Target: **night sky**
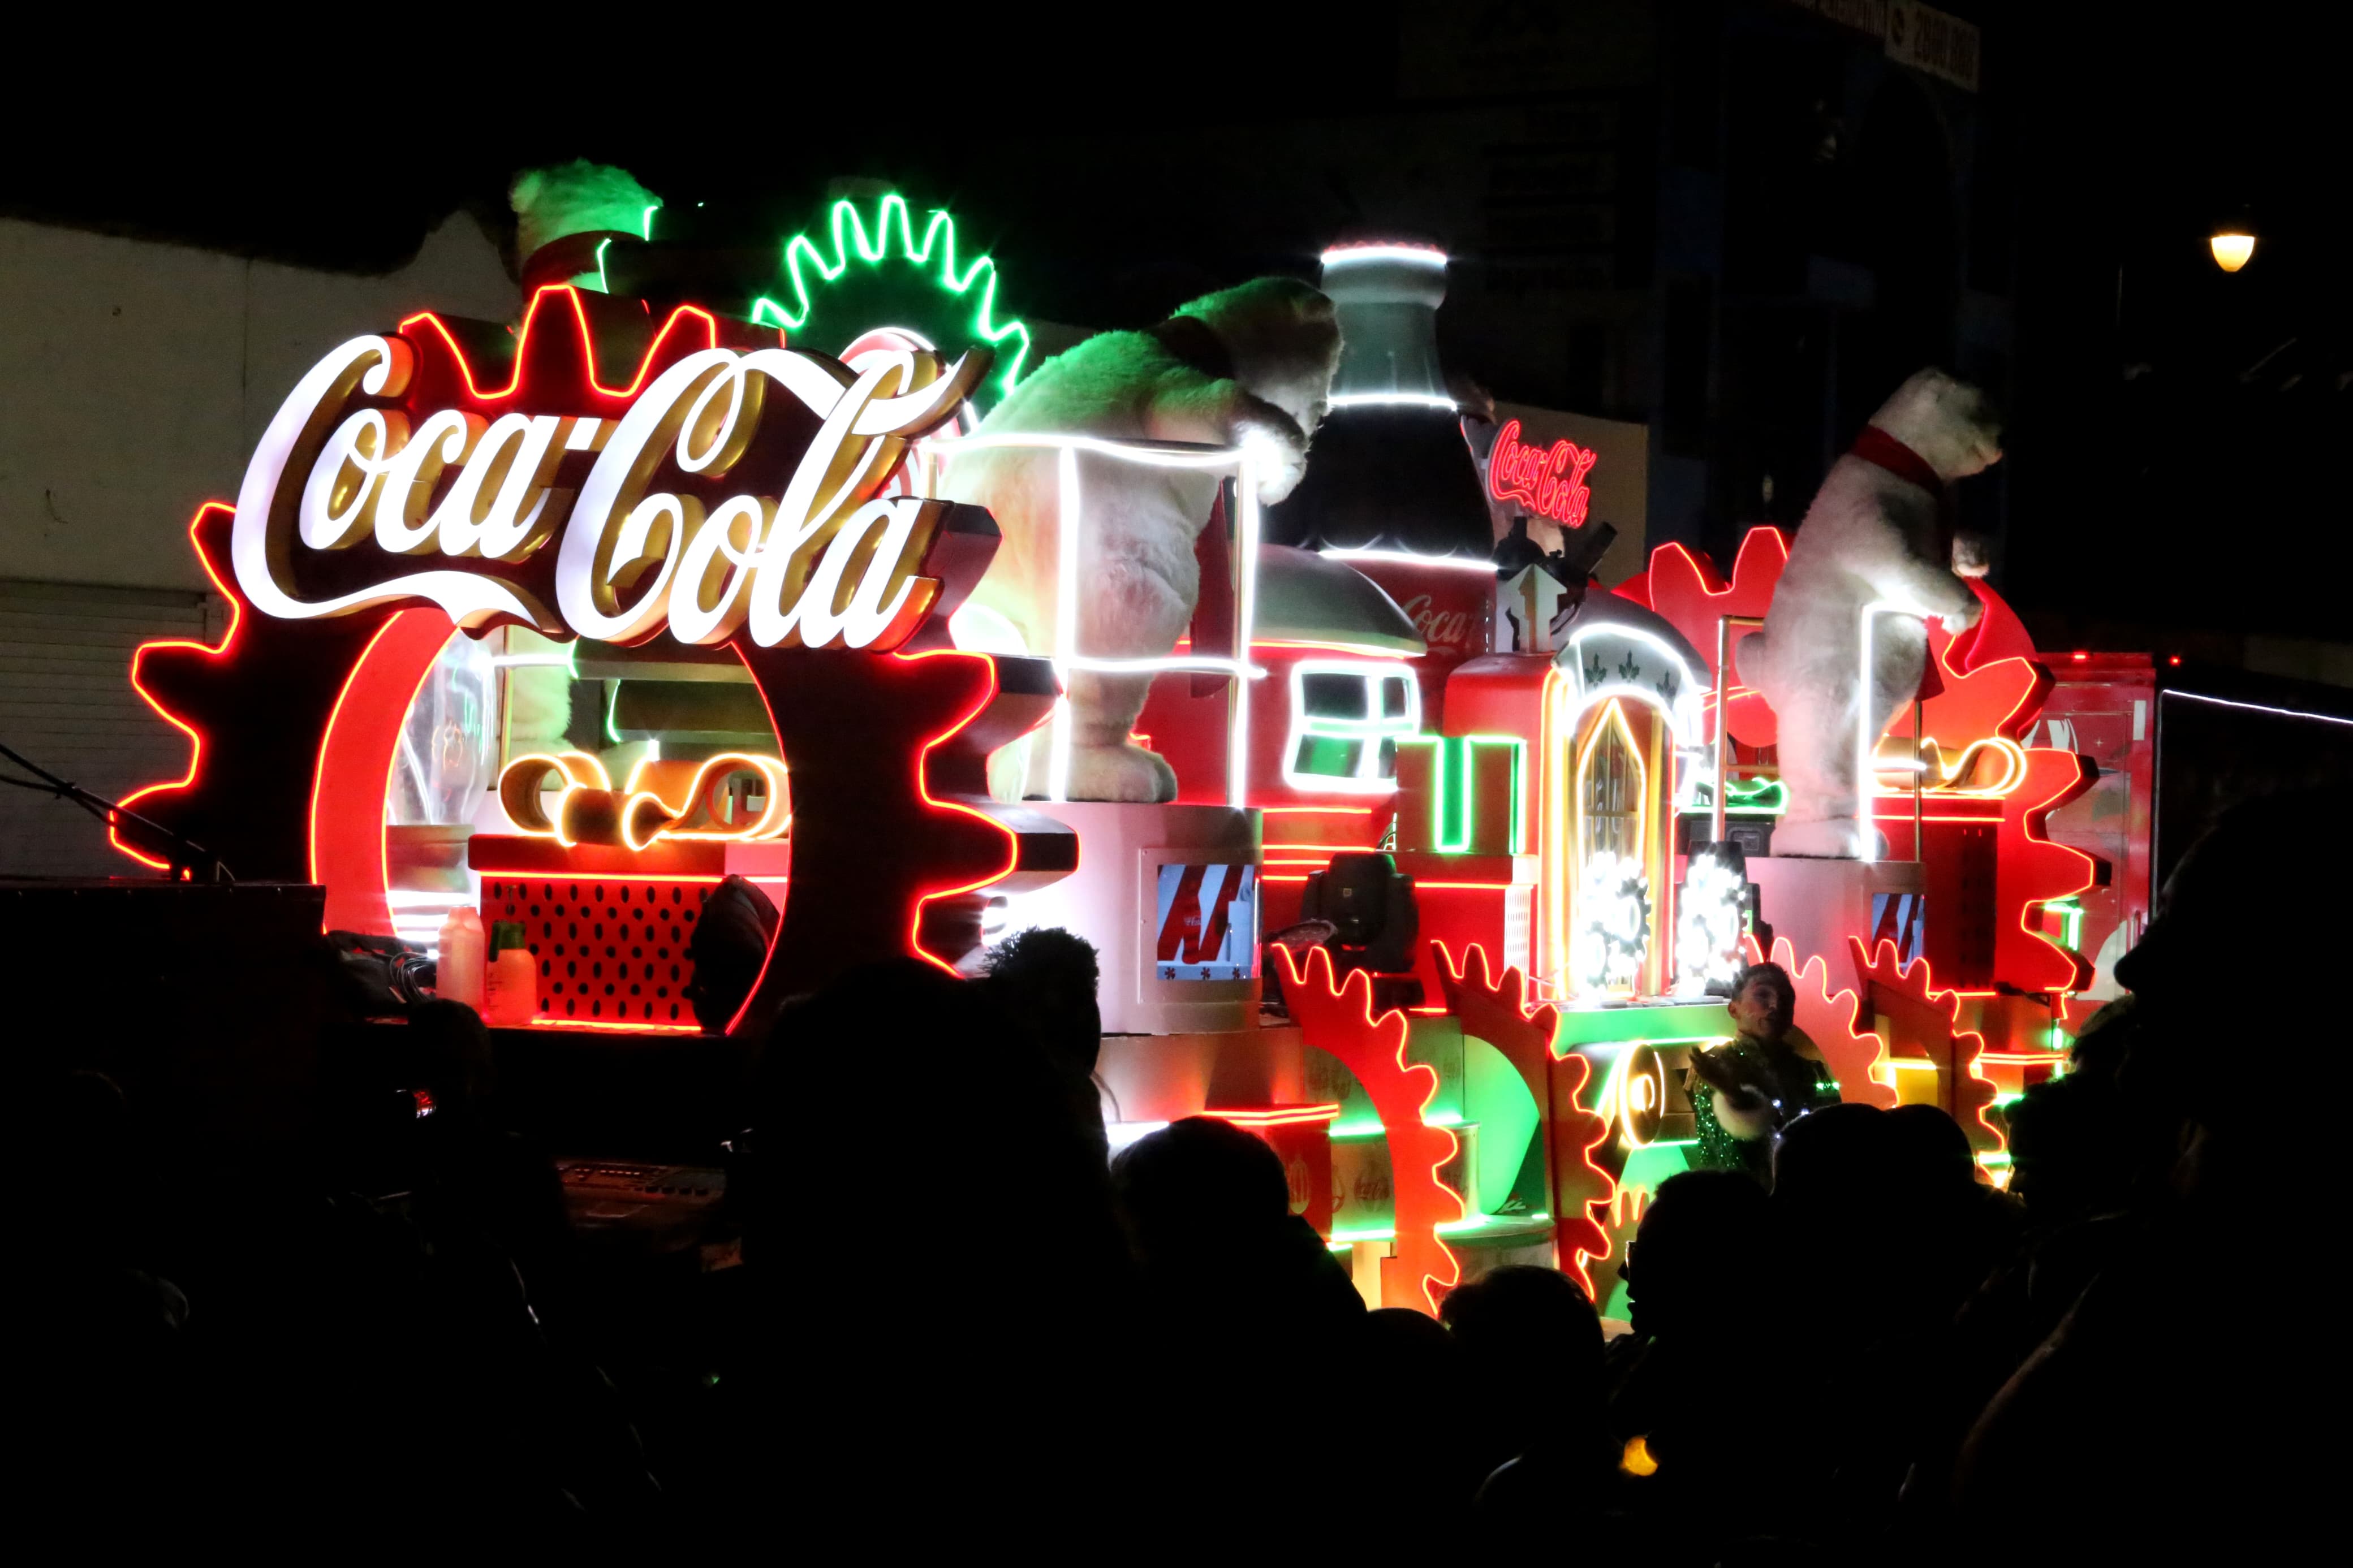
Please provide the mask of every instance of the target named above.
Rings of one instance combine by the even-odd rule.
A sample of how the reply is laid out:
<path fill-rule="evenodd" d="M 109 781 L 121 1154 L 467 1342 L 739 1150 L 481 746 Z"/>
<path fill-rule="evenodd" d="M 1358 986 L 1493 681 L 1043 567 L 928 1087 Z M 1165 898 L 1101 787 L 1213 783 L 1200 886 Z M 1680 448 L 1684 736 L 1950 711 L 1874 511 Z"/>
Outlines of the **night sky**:
<path fill-rule="evenodd" d="M 740 44 L 577 31 L 442 55 L 330 45 L 319 62 L 242 67 L 191 95 L 191 77 L 109 63 L 106 118 L 82 95 L 9 136 L 0 211 L 319 265 L 375 271 L 405 261 L 431 224 L 460 205 L 498 225 L 515 168 L 577 155 L 628 166 L 681 213 L 702 200 L 714 237 L 768 242 L 807 224 L 835 175 L 877 176 L 957 212 L 970 237 L 995 248 L 1027 314 L 1100 325 L 1135 325 L 1206 288 L 1270 268 L 1313 273 L 1312 240 L 1345 205 L 1281 226 L 1172 203 L 1154 163 L 1188 120 L 1250 128 L 1272 161 L 1308 126 L 1396 113 L 1397 33 L 1387 5 L 1337 11 L 1181 18 L 1171 39 L 1082 37 L 984 7 L 828 26 L 793 21 L 765 46 L 739 22 Z M 2183 15 L 1954 3 L 1987 31 L 1983 106 L 1996 126 L 2020 233 L 2010 538 L 2000 580 L 2012 599 L 2083 646 L 2198 649 L 2194 633 L 2264 633 L 2343 641 L 2344 486 L 2353 333 L 2348 333 L 2345 89 L 2316 79 L 2329 46 L 2308 12 L 2250 5 Z M 2214 268 L 2203 241 L 2217 222 L 2242 215 L 2260 237 L 2254 262 L 2235 277 Z M 876 52 L 917 62 L 918 90 L 893 89 L 859 60 Z"/>

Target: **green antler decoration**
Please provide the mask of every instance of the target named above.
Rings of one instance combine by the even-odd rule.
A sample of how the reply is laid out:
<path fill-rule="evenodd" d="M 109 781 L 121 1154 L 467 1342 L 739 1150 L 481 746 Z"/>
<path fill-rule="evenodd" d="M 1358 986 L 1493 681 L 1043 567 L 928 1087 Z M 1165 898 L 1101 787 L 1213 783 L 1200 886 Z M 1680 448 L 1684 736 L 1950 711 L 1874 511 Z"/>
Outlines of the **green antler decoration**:
<path fill-rule="evenodd" d="M 900 242 L 897 259 L 910 269 L 933 269 L 932 283 L 945 295 L 974 303 L 968 329 L 974 338 L 993 346 L 1011 344 L 999 350 L 1002 368 L 991 378 L 999 399 L 1011 392 L 1024 367 L 1031 341 L 1029 331 L 1018 318 L 997 322 L 995 312 L 998 272 L 993 258 L 984 254 L 959 268 L 955 221 L 944 209 L 933 209 L 919 242 L 906 199 L 894 193 L 881 199 L 871 229 L 852 199 L 837 200 L 830 212 L 831 256 L 804 234 L 795 235 L 784 247 L 782 264 L 792 305 L 764 295 L 752 305 L 751 320 L 798 332 L 809 320 L 816 306 L 807 268 L 814 268 L 818 283 L 830 286 L 840 279 L 853 258 L 878 270 L 892 264 L 892 234 L 895 226 Z M 858 323 L 861 329 L 891 324 L 879 321 Z"/>

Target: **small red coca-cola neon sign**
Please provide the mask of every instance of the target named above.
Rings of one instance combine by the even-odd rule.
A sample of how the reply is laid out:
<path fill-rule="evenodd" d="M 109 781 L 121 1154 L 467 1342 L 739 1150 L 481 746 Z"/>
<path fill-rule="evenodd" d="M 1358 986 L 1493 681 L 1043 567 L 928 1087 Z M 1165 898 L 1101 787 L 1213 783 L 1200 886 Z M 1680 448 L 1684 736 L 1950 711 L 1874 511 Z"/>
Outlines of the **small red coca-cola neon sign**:
<path fill-rule="evenodd" d="M 1522 423 L 1514 418 L 1504 424 L 1496 437 L 1489 460 L 1489 489 L 1497 500 L 1516 501 L 1569 529 L 1582 526 L 1587 520 L 1590 496 L 1585 481 L 1599 454 L 1563 438 L 1547 448 L 1525 444 L 1521 439 Z"/>

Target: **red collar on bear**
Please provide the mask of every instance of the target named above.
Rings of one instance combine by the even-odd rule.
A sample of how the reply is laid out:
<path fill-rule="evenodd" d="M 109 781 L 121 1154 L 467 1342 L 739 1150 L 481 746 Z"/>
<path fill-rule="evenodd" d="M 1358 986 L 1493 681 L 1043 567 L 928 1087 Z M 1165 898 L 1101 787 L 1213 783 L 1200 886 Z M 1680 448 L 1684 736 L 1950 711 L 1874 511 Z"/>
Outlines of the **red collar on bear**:
<path fill-rule="evenodd" d="M 1915 451 L 1878 426 L 1865 425 L 1851 449 L 1851 454 L 1928 491 L 1933 496 L 1942 496 L 1947 481 Z"/>

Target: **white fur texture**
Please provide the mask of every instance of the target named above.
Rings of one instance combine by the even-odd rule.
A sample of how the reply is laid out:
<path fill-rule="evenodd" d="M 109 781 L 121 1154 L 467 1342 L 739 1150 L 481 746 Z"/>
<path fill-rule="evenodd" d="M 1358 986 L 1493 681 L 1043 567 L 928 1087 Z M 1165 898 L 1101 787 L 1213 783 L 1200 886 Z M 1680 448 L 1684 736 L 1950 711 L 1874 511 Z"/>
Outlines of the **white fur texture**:
<path fill-rule="evenodd" d="M 611 229 L 638 235 L 646 208 L 659 202 L 625 170 L 576 159 L 567 163 L 525 171 L 513 179 L 509 198 L 518 221 L 515 252 L 517 261 L 524 261 L 548 243 L 579 233 Z"/>
<path fill-rule="evenodd" d="M 1957 633 L 1976 624 L 1981 605 L 1955 568 L 1978 564 L 1973 554 L 1960 562 L 1937 556 L 1939 497 L 1851 454 L 1835 463 L 1799 528 L 1761 631 L 1740 640 L 1736 661 L 1740 679 L 1758 689 L 1778 716 L 1778 762 L 1789 803 L 1772 840 L 1775 856 L 1860 859 L 1883 853 L 1883 840 L 1870 824 L 1858 772 L 1858 732 L 1865 703 L 1880 734 L 1918 689 L 1926 654 L 1926 617 L 1936 616 Z M 1947 483 L 1980 471 L 2000 458 L 1999 426 L 1978 389 L 1936 370 L 1924 370 L 1910 377 L 1870 422 L 1918 453 Z M 1867 688 L 1859 664 L 1862 609 L 1876 600 L 1900 607 L 1873 618 L 1873 667 Z M 1962 557 L 1973 548 L 1957 541 L 1952 554 Z"/>
<path fill-rule="evenodd" d="M 1276 459 L 1258 498 L 1271 503 L 1289 494 L 1304 472 L 1308 440 L 1323 414 L 1338 358 L 1340 338 L 1330 300 L 1297 279 L 1266 278 L 1189 303 L 1176 313 L 1202 321 L 1231 356 L 1234 377 L 1216 379 L 1173 357 L 1155 337 L 1133 331 L 1099 334 L 1042 365 L 982 422 L 983 433 L 1083 433 L 1105 437 L 1255 446 Z M 1218 480 L 1206 473 L 1150 468 L 1082 453 L 1078 460 L 1085 519 L 1079 563 L 1078 649 L 1096 658 L 1150 658 L 1168 655 L 1190 621 L 1198 594 L 1195 542 L 1211 510 Z M 1058 456 L 1053 451 L 1008 448 L 967 453 L 951 462 L 942 488 L 948 498 L 987 507 L 1004 534 L 1003 543 L 971 602 L 1007 616 L 1035 651 L 1052 646 L 1057 610 Z M 1072 742 L 1068 792 L 1071 799 L 1151 802 L 1175 799 L 1176 779 L 1165 759 L 1127 741 L 1149 689 L 1149 678 L 1077 675 L 1071 681 Z M 1045 794 L 1045 748 L 1028 763 L 991 766 L 991 792 L 1007 800 Z"/>
<path fill-rule="evenodd" d="M 571 670 L 562 666 L 515 665 L 507 669 L 507 743 L 510 755 L 557 752 L 567 748 L 565 736 L 571 723 Z"/>

